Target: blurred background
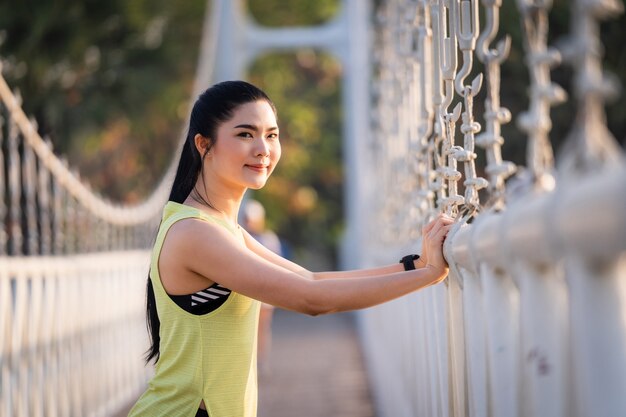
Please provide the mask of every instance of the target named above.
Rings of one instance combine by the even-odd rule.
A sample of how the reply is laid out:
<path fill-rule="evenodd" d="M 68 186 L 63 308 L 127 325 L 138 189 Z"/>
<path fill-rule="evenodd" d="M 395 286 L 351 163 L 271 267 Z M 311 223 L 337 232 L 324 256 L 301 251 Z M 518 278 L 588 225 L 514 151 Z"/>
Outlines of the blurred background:
<path fill-rule="evenodd" d="M 9 84 L 23 92 L 25 112 L 37 118 L 40 132 L 50 137 L 58 154 L 68 155 L 69 161 L 95 189 L 115 200 L 131 203 L 140 201 L 151 192 L 165 171 L 185 125 L 195 73 L 206 1 L 125 0 L 99 1 L 94 0 L 24 1 L 1 0 L 0 5 L 0 55 L 3 59 L 3 72 Z M 278 107 L 284 157 L 266 187 L 254 195 L 267 209 L 267 225 L 291 246 L 293 259 L 312 268 L 334 268 L 337 264 L 337 247 L 342 231 L 341 92 L 342 68 L 338 61 L 328 54 L 310 50 L 260 56 L 249 69 L 248 79 L 267 91 Z M 339 10 L 339 0 L 247 0 L 248 11 L 259 24 L 272 27 L 319 24 L 333 18 Z M 527 108 L 528 75 L 523 60 L 518 12 L 513 1 L 505 1 L 502 8 L 501 32 L 509 33 L 513 39 L 512 53 L 502 68 L 502 104 L 515 115 Z M 626 84 L 625 16 L 621 15 L 602 24 L 602 39 L 606 49 L 605 66 Z M 502 127 L 507 145 L 503 150 L 505 159 L 523 164 L 526 139 L 512 122 Z M 550 43 L 556 44 L 568 29 L 570 1 L 556 0 L 550 16 Z M 571 101 L 552 110 L 553 130 L 551 135 L 556 151 L 570 126 L 575 102 Z M 623 146 L 626 136 L 626 94 L 607 108 L 609 127 Z M 553 70 L 553 80 L 571 91 L 571 71 L 566 65 Z"/>
<path fill-rule="evenodd" d="M 3 75 L 12 89 L 20 90 L 25 112 L 37 120 L 39 133 L 51 139 L 56 155 L 67 155 L 68 163 L 97 192 L 117 202 L 142 203 L 161 180 L 183 134 L 192 97 L 207 4 L 205 0 L 170 1 L 162 0 L 21 0 L 0 0 L 0 55 Z M 279 236 L 285 255 L 312 270 L 336 269 L 339 264 L 339 246 L 346 227 L 344 219 L 345 179 L 342 96 L 343 69 L 337 57 L 311 48 L 294 51 L 261 55 L 249 66 L 246 78 L 266 91 L 278 107 L 283 157 L 267 186 L 251 195 L 266 209 L 265 227 Z M 409 390 L 423 375 L 410 373 L 408 381 L 398 377 L 404 369 L 388 367 L 387 358 L 394 359 L 410 372 L 418 357 L 411 349 L 434 333 L 444 294 L 427 293 L 427 308 L 421 299 L 406 297 L 369 321 L 381 324 L 358 344 L 353 317 L 348 314 L 313 319 L 278 311 L 274 318 L 276 343 L 268 348 L 271 367 L 261 373 L 260 403 L 261 416 L 295 416 L 308 406 L 320 416 L 371 417 L 375 412 L 368 383 L 377 378 L 380 385 L 406 384 L 406 397 L 412 402 L 418 390 Z M 71 327 L 82 318 L 81 310 L 63 309 L 63 287 L 105 269 L 84 256 L 92 268 L 64 281 L 51 273 L 44 286 L 36 272 L 28 281 L 17 274 L 0 276 L 0 301 L 4 301 L 4 316 L 28 317 L 1 322 L 0 348 L 0 397 L 9 399 L 20 386 L 27 393 L 29 377 L 41 375 L 20 365 L 41 349 L 56 354 L 57 340 L 64 374 L 81 373 L 73 370 L 90 364 L 79 355 L 69 354 L 61 336 L 49 342 L 19 345 L 31 329 L 44 330 L 46 322 Z M 247 13 L 262 27 L 312 26 L 331 21 L 340 13 L 341 0 L 247 0 Z M 528 108 L 528 75 L 524 61 L 520 21 L 515 0 L 502 2 L 500 32 L 512 36 L 511 54 L 502 67 L 502 103 L 515 117 Z M 622 14 L 601 24 L 605 68 L 626 86 L 626 16 Z M 76 333 L 72 348 L 79 352 L 91 343 L 114 356 L 115 341 L 130 339 L 112 320 L 104 332 L 98 326 Z M 570 130 L 577 103 L 571 99 L 553 108 L 551 139 L 557 155 Z M 375 346 L 374 339 L 382 339 L 392 347 L 394 338 L 398 338 L 400 350 L 381 351 L 382 367 L 397 372 L 388 380 L 365 370 L 360 349 Z M 555 0 L 550 16 L 549 44 L 558 46 L 570 28 L 571 1 Z M 512 122 L 501 127 L 506 140 L 502 158 L 525 165 L 527 137 Z M 607 105 L 607 125 L 623 148 L 626 141 L 626 95 L 616 91 L 615 100 Z M 118 298 L 118 286 L 127 290 L 126 276 L 118 273 L 112 286 L 106 273 L 99 278 L 110 293 L 98 301 L 119 308 L 131 303 Z M 39 292 L 45 293 L 44 305 L 68 311 L 48 317 L 40 308 L 41 321 L 25 307 Z M 563 65 L 554 69 L 551 78 L 569 92 L 573 91 L 571 66 Z M 13 402 L 0 403 L 0 417 L 4 409 L 29 410 L 22 406 L 30 394 L 23 394 Z M 484 88 L 475 102 L 475 114 L 483 126 Z M 144 328 L 143 304 L 135 303 L 131 317 Z M 78 247 L 62 252 L 69 264 L 86 248 Z M 136 293 L 143 297 L 146 270 L 140 262 L 141 281 Z M 484 152 L 478 152 L 478 176 L 484 176 Z M 12 209 L 27 204 L 27 192 L 10 205 Z M 371 23 L 375 22 L 380 1 L 372 0 Z M 69 240 L 83 240 L 82 228 L 75 229 Z M 129 369 L 137 366 L 139 354 L 123 352 L 132 359 Z M 107 345 L 101 343 L 100 333 L 115 333 Z M 408 207 L 405 195 L 395 196 L 402 210 Z M 45 376 L 33 392 L 44 392 Z M 475 61 L 474 74 L 483 71 L 480 63 Z M 267 407 L 276 403 L 283 414 Z M 433 328 L 416 323 L 417 316 Z M 52 363 L 47 356 L 37 366 Z M 73 387 L 83 387 L 80 377 Z M 28 146 L 20 145 L 24 155 Z"/>

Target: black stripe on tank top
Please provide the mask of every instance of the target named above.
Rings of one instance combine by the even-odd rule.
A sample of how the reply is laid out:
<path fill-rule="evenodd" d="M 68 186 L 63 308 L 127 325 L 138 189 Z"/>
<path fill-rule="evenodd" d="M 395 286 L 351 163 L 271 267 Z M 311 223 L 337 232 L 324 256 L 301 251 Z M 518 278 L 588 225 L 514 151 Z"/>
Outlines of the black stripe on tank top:
<path fill-rule="evenodd" d="M 168 295 L 172 300 L 184 310 L 195 315 L 202 315 L 214 311 L 226 302 L 231 293 L 230 290 L 216 283 L 205 289 L 192 294 L 182 295 Z"/>

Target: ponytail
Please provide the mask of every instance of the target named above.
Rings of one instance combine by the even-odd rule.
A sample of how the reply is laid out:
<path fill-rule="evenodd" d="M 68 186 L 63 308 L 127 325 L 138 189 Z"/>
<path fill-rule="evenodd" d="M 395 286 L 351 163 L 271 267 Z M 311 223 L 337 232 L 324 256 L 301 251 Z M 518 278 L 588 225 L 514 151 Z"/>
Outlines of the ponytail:
<path fill-rule="evenodd" d="M 183 203 L 193 188 L 197 179 L 200 168 L 200 159 L 196 150 L 193 138 L 190 139 L 191 132 L 189 132 L 181 153 L 181 157 L 170 194 L 169 201 Z M 149 275 L 147 281 L 147 299 L 146 303 L 147 323 L 147 328 L 151 344 L 145 356 L 146 364 L 154 359 L 155 363 L 158 362 L 160 354 L 160 321 L 158 315 L 153 285 Z"/>
<path fill-rule="evenodd" d="M 200 95 L 194 104 L 191 114 L 187 136 L 181 152 L 180 159 L 170 194 L 169 200 L 181 204 L 186 200 L 195 185 L 202 168 L 202 158 L 195 145 L 195 136 L 199 134 L 208 139 L 209 143 L 208 151 L 215 143 L 217 129 L 220 124 L 232 118 L 234 110 L 242 104 L 263 100 L 269 103 L 276 115 L 275 106 L 264 92 L 256 87 L 243 81 L 226 81 L 213 86 Z M 146 304 L 148 333 L 151 343 L 145 357 L 148 364 L 153 358 L 155 363 L 159 361 L 160 351 L 160 321 L 158 315 L 154 290 L 150 277 L 147 279 L 147 300 Z"/>

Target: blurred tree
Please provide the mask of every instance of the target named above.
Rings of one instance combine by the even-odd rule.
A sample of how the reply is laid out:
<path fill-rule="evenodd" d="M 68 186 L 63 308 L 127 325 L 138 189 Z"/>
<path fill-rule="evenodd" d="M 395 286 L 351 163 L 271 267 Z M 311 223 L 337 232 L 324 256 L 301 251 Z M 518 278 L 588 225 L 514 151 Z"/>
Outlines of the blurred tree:
<path fill-rule="evenodd" d="M 340 6 L 340 1 L 336 0 L 301 0 L 295 1 L 273 0 L 248 0 L 248 8 L 252 17 L 261 25 L 273 27 L 286 26 L 308 26 L 321 24 L 333 18 L 339 12 Z"/>
<path fill-rule="evenodd" d="M 24 98 L 24 109 L 38 120 L 41 133 L 50 135 L 57 151 L 68 155 L 71 165 L 77 167 L 96 189 L 117 200 L 136 201 L 149 193 L 160 178 L 180 137 L 197 61 L 198 47 L 181 49 L 180 45 L 199 45 L 205 1 L 179 2 L 137 0 L 129 1 L 61 0 L 56 2 L 27 0 L 18 2 L 0 1 L 0 55 L 3 59 L 3 72 L 12 86 L 19 88 Z"/>
<path fill-rule="evenodd" d="M 71 162 L 96 189 L 116 200 L 137 201 L 148 195 L 162 175 L 180 138 L 187 113 L 195 71 L 206 1 L 126 0 L 97 1 L 93 0 L 26 0 L 20 1 L 0 0 L 0 55 L 3 60 L 3 73 L 11 85 L 21 90 L 26 111 L 37 118 L 41 132 L 51 136 L 58 152 L 68 154 Z M 259 58 L 248 72 L 251 81 L 266 89 L 278 106 L 284 157 L 271 181 L 257 196 L 267 208 L 269 224 L 296 247 L 317 241 L 322 247 L 313 250 L 331 257 L 342 227 L 341 109 L 340 104 L 341 67 L 329 56 L 310 49 L 289 54 L 272 54 Z M 270 26 L 311 25 L 327 22 L 340 11 L 340 0 L 247 0 L 250 13 L 259 24 Z M 508 33 L 513 37 L 513 49 L 502 70 L 502 103 L 516 115 L 528 107 L 527 88 L 528 80 L 521 43 L 521 29 L 515 2 L 505 1 L 502 9 L 501 34 Z M 605 65 L 626 85 L 626 52 L 621 44 L 626 26 L 626 17 L 622 15 L 603 23 L 601 33 L 606 52 Z M 570 0 L 555 0 L 550 19 L 550 44 L 554 43 L 569 31 Z M 505 158 L 524 164 L 526 139 L 513 122 L 503 127 L 506 143 L 503 150 Z M 574 106 L 572 101 L 553 109 L 552 139 L 557 150 L 571 126 Z M 607 107 L 609 128 L 623 145 L 626 138 L 626 94 Z M 571 92 L 571 68 L 563 65 L 553 70 L 553 79 Z M 481 115 L 480 99 L 475 112 Z"/>

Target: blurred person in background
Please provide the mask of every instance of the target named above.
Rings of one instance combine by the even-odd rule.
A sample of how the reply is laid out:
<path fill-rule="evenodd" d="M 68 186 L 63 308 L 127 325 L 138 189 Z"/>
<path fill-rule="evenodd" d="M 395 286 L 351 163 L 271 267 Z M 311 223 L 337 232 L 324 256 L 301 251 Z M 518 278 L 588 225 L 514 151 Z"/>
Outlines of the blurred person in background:
<path fill-rule="evenodd" d="M 286 258 L 281 242 L 276 233 L 266 227 L 266 214 L 265 209 L 261 203 L 256 200 L 249 199 L 245 200 L 241 216 L 244 229 L 255 239 L 264 246 L 276 254 Z M 259 317 L 258 348 L 259 371 L 261 376 L 267 376 L 270 371 L 270 355 L 272 340 L 271 326 L 274 307 L 270 304 L 262 303 Z"/>

